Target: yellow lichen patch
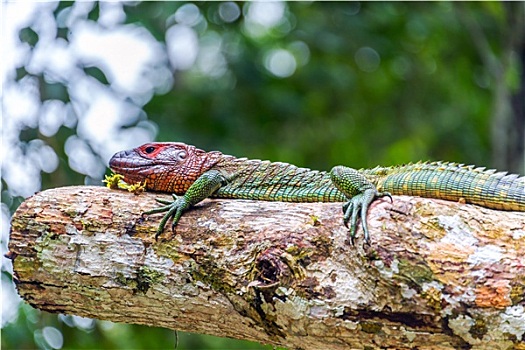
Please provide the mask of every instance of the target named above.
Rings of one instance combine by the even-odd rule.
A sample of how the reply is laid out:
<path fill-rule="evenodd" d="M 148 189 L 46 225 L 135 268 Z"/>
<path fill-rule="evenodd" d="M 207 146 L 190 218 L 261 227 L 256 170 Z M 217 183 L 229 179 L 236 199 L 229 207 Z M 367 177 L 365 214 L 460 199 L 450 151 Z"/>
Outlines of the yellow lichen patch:
<path fill-rule="evenodd" d="M 298 261 L 312 254 L 313 253 L 306 250 L 303 251 L 300 251 L 293 255 L 287 252 L 282 252 L 281 258 L 289 268 L 292 273 L 293 277 L 298 280 L 303 280 L 306 276 L 306 272 L 304 268 Z"/>
<path fill-rule="evenodd" d="M 382 330 L 383 326 L 381 323 L 377 322 L 368 321 L 364 321 L 360 323 L 361 329 L 363 332 L 373 334 L 377 334 Z"/>
<path fill-rule="evenodd" d="M 145 191 L 146 187 L 146 180 L 144 183 L 140 183 L 140 182 L 135 184 L 129 185 L 126 184 L 127 190 L 135 194 L 139 194 Z"/>
<path fill-rule="evenodd" d="M 123 180 L 124 177 L 122 175 L 118 174 L 112 174 L 110 175 L 105 175 L 105 179 L 102 182 L 106 184 L 106 188 L 107 187 L 111 189 L 118 189 L 120 188 L 119 185 L 121 182 L 124 183 Z"/>
<path fill-rule="evenodd" d="M 321 222 L 318 216 L 314 215 L 310 215 L 310 221 L 311 219 L 310 224 L 313 226 L 320 226 L 321 224 Z"/>
<path fill-rule="evenodd" d="M 512 304 L 517 304 L 520 300 L 521 302 L 522 298 L 525 294 L 525 283 L 520 283 L 520 284 L 513 286 L 513 287 L 510 293 L 510 297 L 512 302 Z"/>
<path fill-rule="evenodd" d="M 399 271 L 395 276 L 407 283 L 407 284 L 421 286 L 423 283 L 432 281 L 434 277 L 432 272 L 428 265 L 422 261 L 411 261 L 404 259 L 399 259 L 398 269 Z"/>
<path fill-rule="evenodd" d="M 476 288 L 475 292 L 476 296 L 475 302 L 478 307 L 493 307 L 502 309 L 513 304 L 512 303 L 510 296 L 511 289 L 507 280 L 503 280 L 501 281 L 496 281 L 490 284 L 491 285 L 486 285 Z"/>
<path fill-rule="evenodd" d="M 525 342 L 519 342 L 521 343 L 514 344 L 514 350 L 525 350 Z"/>
<path fill-rule="evenodd" d="M 136 194 L 139 194 L 145 191 L 146 187 L 146 182 L 142 183 L 140 182 L 133 184 L 129 184 L 124 181 L 124 176 L 117 174 L 111 174 L 110 176 L 106 175 L 103 181 L 106 185 L 106 187 L 113 189 L 123 189 Z"/>
<path fill-rule="evenodd" d="M 426 291 L 422 292 L 422 296 L 426 299 L 428 303 L 434 310 L 439 311 L 441 310 L 441 303 L 442 295 L 441 291 L 436 288 L 432 287 L 431 287 L 426 290 Z"/>

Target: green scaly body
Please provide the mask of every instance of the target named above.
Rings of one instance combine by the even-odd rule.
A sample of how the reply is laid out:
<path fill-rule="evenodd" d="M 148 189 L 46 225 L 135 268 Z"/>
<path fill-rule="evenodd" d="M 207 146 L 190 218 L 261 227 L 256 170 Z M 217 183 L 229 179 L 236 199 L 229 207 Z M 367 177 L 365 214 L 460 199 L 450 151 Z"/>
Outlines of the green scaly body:
<path fill-rule="evenodd" d="M 390 167 L 377 167 L 373 169 L 363 169 L 357 170 L 381 192 L 385 191 L 395 195 L 417 196 L 455 201 L 463 200 L 466 202 L 500 210 L 525 211 L 525 178 L 503 172 L 459 164 L 443 162 L 426 162 Z M 294 202 L 345 202 L 349 198 L 333 184 L 330 173 L 302 168 L 286 163 L 273 162 L 223 156 L 223 159 L 211 168 L 221 171 L 232 179 L 213 194 L 212 197 L 223 198 L 260 200 Z"/>

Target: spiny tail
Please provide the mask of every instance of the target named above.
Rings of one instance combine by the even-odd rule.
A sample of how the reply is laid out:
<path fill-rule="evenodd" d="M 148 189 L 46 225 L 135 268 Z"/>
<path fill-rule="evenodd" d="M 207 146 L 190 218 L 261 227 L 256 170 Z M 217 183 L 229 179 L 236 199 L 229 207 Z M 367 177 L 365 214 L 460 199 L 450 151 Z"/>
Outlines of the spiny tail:
<path fill-rule="evenodd" d="M 464 200 L 465 202 L 500 210 L 525 211 L 525 178 L 515 174 L 509 174 L 471 165 L 467 166 L 460 164 L 444 162 L 433 162 L 431 163 L 419 163 L 387 168 L 376 168 L 364 171 L 369 178 L 375 183 L 380 191 L 386 191 L 397 194 L 435 198 L 456 201 Z"/>

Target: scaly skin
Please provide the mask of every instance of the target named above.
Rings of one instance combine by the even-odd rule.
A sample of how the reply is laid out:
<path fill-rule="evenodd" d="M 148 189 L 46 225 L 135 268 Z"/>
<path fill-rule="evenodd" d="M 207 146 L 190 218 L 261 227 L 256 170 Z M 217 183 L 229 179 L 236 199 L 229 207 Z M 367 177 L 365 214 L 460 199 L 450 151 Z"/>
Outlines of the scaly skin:
<path fill-rule="evenodd" d="M 132 150 L 117 152 L 110 161 L 110 168 L 116 173 L 122 175 L 127 183 L 145 182 L 146 190 L 173 193 L 174 201 L 158 201 L 166 205 L 146 213 L 167 212 L 161 221 L 156 236 L 161 234 L 168 219 L 173 217 L 172 228 L 177 224 L 183 212 L 208 197 L 295 202 L 346 202 L 343 206 L 345 226 L 350 222 L 350 234 L 353 242 L 359 215 L 363 226 L 365 241 L 369 239 L 366 218 L 369 205 L 378 197 L 394 195 L 407 195 L 466 202 L 498 210 L 525 211 L 525 177 L 459 164 L 442 162 L 420 163 L 399 166 L 357 170 L 342 166 L 336 166 L 329 173 L 297 167 L 292 164 L 237 158 L 215 151 L 207 152 L 182 143 L 148 143 Z"/>

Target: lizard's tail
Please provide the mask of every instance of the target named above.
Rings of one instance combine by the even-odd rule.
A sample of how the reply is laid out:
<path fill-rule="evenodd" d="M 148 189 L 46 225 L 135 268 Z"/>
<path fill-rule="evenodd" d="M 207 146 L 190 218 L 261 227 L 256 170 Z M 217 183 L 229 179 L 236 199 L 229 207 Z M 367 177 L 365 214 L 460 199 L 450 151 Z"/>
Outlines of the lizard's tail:
<path fill-rule="evenodd" d="M 377 179 L 377 186 L 380 191 L 386 191 L 396 194 L 436 198 L 454 201 L 461 201 L 499 210 L 525 211 L 525 177 L 513 174 L 480 168 L 471 165 L 467 166 L 460 164 L 444 162 L 429 162 L 423 163 L 410 164 L 397 167 L 385 168 L 377 168 L 369 170 L 369 176 Z"/>

